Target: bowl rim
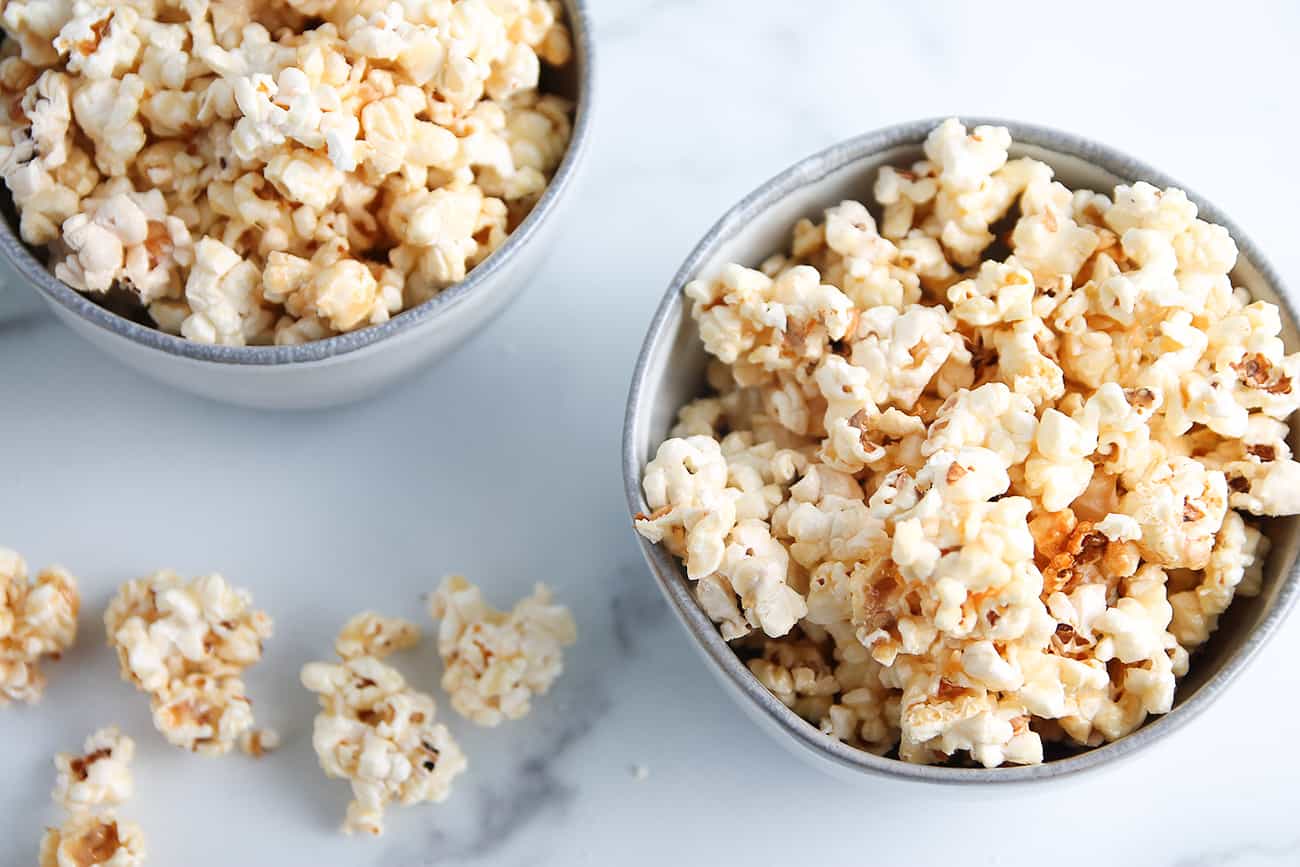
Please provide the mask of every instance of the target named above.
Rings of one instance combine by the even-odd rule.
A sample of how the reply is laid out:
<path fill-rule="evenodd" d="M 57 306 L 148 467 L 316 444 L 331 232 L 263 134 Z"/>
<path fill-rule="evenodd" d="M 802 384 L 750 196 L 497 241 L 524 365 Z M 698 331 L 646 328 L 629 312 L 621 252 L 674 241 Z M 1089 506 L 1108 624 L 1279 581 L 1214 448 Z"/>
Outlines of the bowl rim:
<path fill-rule="evenodd" d="M 588 148 L 592 118 L 595 51 L 588 0 L 564 0 L 573 41 L 577 86 L 572 133 L 566 151 L 549 184 L 531 211 L 500 247 L 467 274 L 465 279 L 443 290 L 432 299 L 398 313 L 385 322 L 335 336 L 292 346 L 229 346 L 197 343 L 120 316 L 60 281 L 41 264 L 6 219 L 0 219 L 0 254 L 43 296 L 96 327 L 145 348 L 197 362 L 242 366 L 282 366 L 317 363 L 361 350 L 410 331 L 456 307 L 468 298 L 482 294 L 496 273 L 532 239 L 571 183 Z"/>
<path fill-rule="evenodd" d="M 1168 713 L 1151 719 L 1130 735 L 1073 756 L 1032 765 L 990 769 L 939 767 L 881 757 L 829 738 L 785 706 L 756 680 L 694 600 L 679 563 L 662 546 L 651 543 L 632 530 L 658 585 L 685 627 L 721 676 L 774 726 L 789 736 L 792 743 L 847 772 L 943 784 L 1024 783 L 1058 778 L 1112 764 L 1180 729 L 1207 708 L 1244 669 L 1276 631 L 1300 595 L 1300 557 L 1283 576 L 1272 607 L 1238 649 L 1192 696 Z M 796 162 L 746 195 L 711 227 L 675 274 L 652 319 L 634 369 L 624 420 L 622 454 L 625 493 L 631 517 L 647 508 L 641 490 L 642 461 L 636 446 L 652 400 L 645 389 L 652 356 L 669 324 L 675 328 L 684 312 L 682 289 L 717 246 L 735 236 L 756 215 L 793 192 L 851 164 L 893 147 L 919 144 L 946 117 L 932 117 L 895 124 L 853 137 Z M 1246 234 L 1218 208 L 1166 174 L 1117 149 L 1072 133 L 1036 124 L 985 116 L 958 116 L 967 126 L 994 125 L 1007 127 L 1014 142 L 1078 158 L 1130 182 L 1144 180 L 1161 187 L 1177 186 L 1197 205 L 1200 217 L 1226 227 L 1243 256 L 1273 290 L 1291 323 L 1300 328 L 1300 320 L 1280 276 Z"/>

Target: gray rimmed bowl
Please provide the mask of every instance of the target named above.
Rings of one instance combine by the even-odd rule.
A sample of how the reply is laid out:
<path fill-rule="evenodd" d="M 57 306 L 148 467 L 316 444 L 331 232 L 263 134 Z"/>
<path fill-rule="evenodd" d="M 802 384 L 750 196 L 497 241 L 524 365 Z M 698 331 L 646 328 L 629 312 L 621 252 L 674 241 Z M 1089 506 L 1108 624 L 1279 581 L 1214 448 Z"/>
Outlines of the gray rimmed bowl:
<path fill-rule="evenodd" d="M 664 549 L 637 537 L 656 581 L 708 666 L 746 713 L 789 749 L 835 775 L 858 780 L 880 776 L 939 783 L 1017 783 L 1049 779 L 1108 765 L 1177 730 L 1218 698 L 1278 628 L 1300 592 L 1296 561 L 1300 543 L 1300 518 L 1270 520 L 1264 529 L 1273 543 L 1260 596 L 1236 599 L 1208 643 L 1193 656 L 1189 674 L 1179 682 L 1173 709 L 1119 741 L 1033 766 L 988 769 L 917 765 L 860 751 L 826 736 L 782 704 L 755 679 L 698 606 L 681 564 Z M 817 218 L 824 209 L 850 197 L 870 204 L 873 181 L 881 165 L 906 165 L 921 158 L 924 138 L 942 117 L 893 126 L 854 138 L 801 161 L 746 196 L 714 225 L 676 274 L 653 319 L 635 369 L 626 412 L 623 447 L 624 482 L 630 516 L 648 510 L 640 485 L 643 469 L 674 422 L 677 408 L 706 392 L 706 355 L 681 294 L 685 284 L 696 277 L 713 275 L 727 261 L 755 265 L 771 254 L 787 248 L 792 225 L 801 217 Z M 1159 186 L 1179 186 L 1198 205 L 1202 217 L 1229 229 L 1241 253 L 1231 278 L 1258 298 L 1277 304 L 1283 312 L 1285 341 L 1291 351 L 1298 347 L 1297 317 L 1281 281 L 1250 240 L 1216 208 L 1158 170 L 1106 146 L 1053 129 L 1001 119 L 963 118 L 967 125 L 990 124 L 1008 127 L 1015 142 L 1011 156 L 1030 156 L 1048 163 L 1066 185 L 1107 191 L 1117 183 L 1146 180 Z"/>
<path fill-rule="evenodd" d="M 195 343 L 118 315 L 55 279 L 29 247 L 18 239 L 12 207 L 5 206 L 5 219 L 0 221 L 0 252 L 20 282 L 27 285 L 74 331 L 111 356 L 149 376 L 185 390 L 217 400 L 267 409 L 299 409 L 338 405 L 369 396 L 408 373 L 446 355 L 503 310 L 523 288 L 549 251 L 590 140 L 595 56 L 587 0 L 563 0 L 575 47 L 572 62 L 562 70 L 547 70 L 543 86 L 576 102 L 572 137 L 563 160 L 533 210 L 500 247 L 463 280 L 427 302 L 400 313 L 385 323 L 299 346 L 215 346 Z"/>

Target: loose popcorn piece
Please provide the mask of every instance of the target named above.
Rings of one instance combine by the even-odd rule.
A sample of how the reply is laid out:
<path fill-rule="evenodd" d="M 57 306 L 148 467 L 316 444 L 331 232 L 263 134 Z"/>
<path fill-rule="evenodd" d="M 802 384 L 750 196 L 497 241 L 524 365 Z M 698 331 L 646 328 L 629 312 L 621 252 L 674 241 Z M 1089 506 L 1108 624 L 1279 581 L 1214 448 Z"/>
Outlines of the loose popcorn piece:
<path fill-rule="evenodd" d="M 861 202 L 842 202 L 794 225 L 790 248 L 752 269 L 733 263 L 684 287 L 710 363 L 709 394 L 686 405 L 642 476 L 648 513 L 635 516 L 636 531 L 681 559 L 700 605 L 767 690 L 828 736 L 863 749 L 924 763 L 1026 764 L 1041 762 L 1048 741 L 1079 749 L 1118 739 L 1172 706 L 1177 683 L 1236 596 L 1259 592 L 1269 540 L 1247 517 L 1300 514 L 1300 463 L 1293 459 L 1286 421 L 1300 405 L 1300 353 L 1287 354 L 1279 311 L 1231 284 L 1237 249 L 1225 229 L 1202 221 L 1184 193 L 1140 183 L 1116 186 L 1111 196 L 1065 187 L 1036 159 L 1011 159 L 1008 131 L 945 121 L 929 135 L 919 163 L 880 169 L 874 188 L 881 221 Z M 1000 225 L 1001 259 L 990 258 Z"/>
<path fill-rule="evenodd" d="M 279 733 L 275 730 L 269 729 L 256 729 L 244 731 L 239 737 L 239 746 L 242 752 L 255 758 L 260 758 L 264 755 L 279 748 L 281 741 Z"/>
<path fill-rule="evenodd" d="M 13 195 L 24 242 L 46 246 L 53 274 L 84 294 L 133 297 L 159 328 L 198 342 L 233 345 L 302 343 L 376 324 L 431 298 L 487 258 L 525 218 L 545 190 L 569 146 L 573 105 L 538 89 L 543 65 L 560 68 L 571 60 L 572 44 L 559 0 L 384 2 L 194 3 L 181 8 L 144 3 L 115 6 L 102 0 L 45 3 L 15 0 L 0 13 L 6 48 L 0 55 L 0 94 L 10 108 L 0 119 L 0 173 Z"/>
<path fill-rule="evenodd" d="M 146 850 L 143 832 L 133 823 L 118 819 L 111 813 L 97 813 L 80 811 L 72 813 L 60 827 L 47 829 L 41 841 L 39 867 L 139 867 L 145 863 Z"/>
<path fill-rule="evenodd" d="M 104 616 L 109 646 L 117 650 L 122 677 L 150 695 L 155 727 L 174 745 L 206 755 L 226 754 L 253 725 L 251 703 L 240 675 L 261 658 L 263 642 L 271 636 L 272 622 L 268 615 L 252 608 L 251 596 L 215 573 L 187 582 L 175 572 L 162 571 L 146 578 L 126 582 L 109 605 Z"/>
<path fill-rule="evenodd" d="M 398 618 L 391 618 L 371 612 L 364 612 L 355 616 L 345 624 L 335 643 L 336 653 L 344 660 L 365 656 L 383 658 L 393 653 L 414 647 L 421 639 L 419 627 L 411 622 Z"/>
<path fill-rule="evenodd" d="M 39 857 L 40 867 L 135 867 L 144 863 L 145 847 L 143 834 L 137 825 L 117 819 L 112 809 L 129 798 L 134 787 L 129 765 L 134 753 L 135 743 L 113 726 L 96 731 L 87 738 L 81 754 L 59 753 L 54 760 L 57 776 L 52 798 L 70 814 L 60 828 L 48 828 L 42 839 Z"/>
<path fill-rule="evenodd" d="M 75 578 L 60 567 L 52 567 L 41 572 L 33 582 L 29 580 L 26 562 L 17 552 L 0 547 L 0 706 L 15 700 L 33 704 L 41 698 L 46 680 L 37 662 L 43 657 L 56 658 L 75 643 L 80 597 Z"/>
<path fill-rule="evenodd" d="M 383 833 L 383 814 L 388 803 L 440 802 L 450 795 L 452 781 L 467 767 L 466 758 L 444 725 L 434 723 L 436 708 L 433 698 L 408 687 L 399 672 L 364 650 L 387 652 L 414 644 L 419 635 L 415 625 L 366 612 L 351 619 L 335 642 L 343 661 L 338 663 L 309 662 L 301 671 L 302 685 L 318 696 L 322 708 L 314 724 L 313 746 L 327 776 L 350 780 L 353 798 L 341 829 L 348 834 L 359 831 L 378 836 Z"/>
<path fill-rule="evenodd" d="M 495 726 L 507 719 L 520 719 L 529 712 L 532 695 L 544 695 L 563 671 L 562 648 L 576 641 L 576 626 L 567 608 L 551 602 L 549 589 L 538 583 L 532 595 L 519 601 L 509 613 L 496 610 L 483 600 L 480 590 L 461 576 L 448 576 L 429 600 L 430 617 L 439 621 L 438 650 L 444 665 L 442 684 L 457 712 L 481 726 Z"/>
<path fill-rule="evenodd" d="M 133 780 L 129 766 L 135 747 L 133 740 L 114 727 L 97 730 L 85 740 L 82 754 L 58 753 L 54 761 L 58 773 L 52 798 L 68 811 L 92 810 L 119 805 L 129 798 L 133 790 Z"/>

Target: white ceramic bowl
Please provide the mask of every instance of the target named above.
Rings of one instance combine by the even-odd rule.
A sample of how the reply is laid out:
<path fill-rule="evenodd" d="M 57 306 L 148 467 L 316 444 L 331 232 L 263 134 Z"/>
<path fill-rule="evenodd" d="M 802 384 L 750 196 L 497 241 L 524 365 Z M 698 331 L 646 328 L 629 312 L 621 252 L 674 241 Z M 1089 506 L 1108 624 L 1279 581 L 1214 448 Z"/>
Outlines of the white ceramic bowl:
<path fill-rule="evenodd" d="M 1222 694 L 1280 624 L 1300 591 L 1296 562 L 1300 541 L 1300 519 L 1270 520 L 1266 530 L 1273 544 L 1260 596 L 1235 600 L 1211 640 L 1193 656 L 1189 674 L 1179 682 L 1173 709 L 1116 742 L 1033 766 L 990 769 L 923 766 L 877 756 L 845 745 L 826 736 L 782 704 L 752 676 L 697 604 L 680 563 L 664 549 L 637 537 L 658 585 L 709 667 L 744 711 L 782 743 L 824 770 L 859 781 L 881 775 L 938 783 L 1013 783 L 1047 779 L 1111 763 L 1178 729 Z M 717 222 L 679 269 L 653 319 L 633 376 L 626 416 L 623 449 L 625 491 L 631 516 L 648 510 L 640 485 L 643 469 L 674 422 L 678 407 L 704 393 L 706 356 L 681 295 L 688 280 L 715 273 L 725 262 L 756 263 L 787 247 L 792 226 L 801 217 L 819 218 L 824 209 L 847 198 L 870 202 L 874 178 L 881 165 L 907 165 L 922 157 L 921 142 L 941 119 L 928 119 L 890 127 L 855 138 L 801 161 L 751 193 Z M 1033 157 L 1050 164 L 1065 185 L 1108 191 L 1117 183 L 1141 180 L 1188 190 L 1160 172 L 1107 147 L 1051 129 L 999 119 L 965 118 L 967 125 L 994 124 L 1008 127 L 1015 142 L 1011 155 Z M 1228 227 L 1240 250 L 1233 282 L 1283 309 L 1284 338 L 1292 351 L 1298 347 L 1297 318 L 1279 279 L 1248 238 L 1213 206 L 1188 191 L 1204 218 Z"/>
<path fill-rule="evenodd" d="M 197 344 L 119 316 L 55 279 L 17 235 L 13 211 L 5 192 L 5 219 L 0 221 L 0 252 L 22 282 L 34 289 L 59 318 L 80 335 L 116 359 L 163 382 L 213 399 L 261 408 L 284 409 L 312 408 L 345 403 L 371 395 L 404 375 L 448 353 L 503 310 L 534 275 L 556 235 L 590 137 L 595 54 L 586 0 L 563 0 L 573 36 L 574 60 L 564 69 L 545 73 L 553 89 L 576 103 L 572 140 L 560 166 L 533 210 L 501 247 L 460 282 L 427 302 L 396 315 L 386 323 L 299 346 L 228 347 Z"/>

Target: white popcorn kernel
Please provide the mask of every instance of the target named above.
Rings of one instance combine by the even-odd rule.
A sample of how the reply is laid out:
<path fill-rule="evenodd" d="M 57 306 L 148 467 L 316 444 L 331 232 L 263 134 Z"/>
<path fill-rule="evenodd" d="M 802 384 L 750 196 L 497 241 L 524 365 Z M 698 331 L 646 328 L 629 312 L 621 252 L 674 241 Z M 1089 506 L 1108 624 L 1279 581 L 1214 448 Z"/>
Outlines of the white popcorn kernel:
<path fill-rule="evenodd" d="M 1130 516 L 1118 513 L 1108 513 L 1104 519 L 1095 525 L 1096 530 L 1106 536 L 1109 540 L 1118 542 L 1135 541 L 1141 538 L 1141 528 L 1137 521 Z"/>
<path fill-rule="evenodd" d="M 851 360 L 854 365 L 865 370 L 871 383 L 871 396 L 878 405 L 892 403 L 905 411 L 913 406 L 938 372 L 950 358 L 962 359 L 969 356 L 953 319 L 943 308 L 918 305 L 901 312 L 885 307 L 873 308 L 862 315 L 853 339 Z"/>
<path fill-rule="evenodd" d="M 85 740 L 82 754 L 58 753 L 54 761 L 58 773 L 53 796 L 56 803 L 70 811 L 92 810 L 120 805 L 132 795 L 133 781 L 129 766 L 134 753 L 134 742 L 114 727 L 97 730 Z"/>
<path fill-rule="evenodd" d="M 33 581 L 29 580 L 26 562 L 17 552 L 0 547 L 0 706 L 15 701 L 34 703 L 40 700 L 47 680 L 38 664 L 42 656 L 55 658 L 72 646 L 76 638 L 80 596 L 76 578 L 57 566 L 44 570 Z"/>
<path fill-rule="evenodd" d="M 1169 630 L 1183 647 L 1191 649 L 1203 644 L 1217 627 L 1218 617 L 1229 607 L 1236 593 L 1255 588 L 1269 548 L 1268 540 L 1255 528 L 1249 525 L 1235 512 L 1229 511 L 1219 532 L 1201 583 L 1193 589 L 1170 594 L 1169 599 L 1173 614 Z"/>
<path fill-rule="evenodd" d="M 1041 416 L 1036 434 L 1034 451 L 1024 464 L 1024 484 L 1026 491 L 1039 497 L 1045 510 L 1049 512 L 1059 512 L 1084 493 L 1093 475 L 1094 465 L 1089 459 L 1096 447 L 1098 441 L 1094 432 L 1054 409 L 1047 409 Z"/>
<path fill-rule="evenodd" d="M 532 696 L 545 694 L 563 670 L 562 648 L 576 641 L 576 628 L 569 610 L 551 602 L 548 589 L 539 583 L 531 596 L 519 601 L 509 613 L 498 611 L 484 602 L 480 591 L 461 576 L 449 576 L 430 599 L 430 616 L 439 622 L 438 648 L 445 667 L 441 685 L 450 694 L 453 708 L 478 725 L 495 726 L 508 719 L 518 719 L 529 713 Z"/>
<path fill-rule="evenodd" d="M 270 312 L 261 306 L 259 288 L 260 276 L 255 265 L 241 258 L 233 249 L 210 237 L 204 237 L 196 243 L 194 265 L 185 285 L 185 298 L 193 313 L 181 325 L 181 333 L 187 338 L 197 342 L 241 346 L 269 325 Z"/>

